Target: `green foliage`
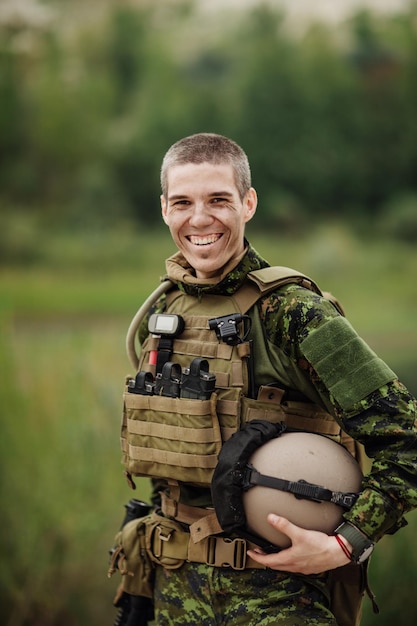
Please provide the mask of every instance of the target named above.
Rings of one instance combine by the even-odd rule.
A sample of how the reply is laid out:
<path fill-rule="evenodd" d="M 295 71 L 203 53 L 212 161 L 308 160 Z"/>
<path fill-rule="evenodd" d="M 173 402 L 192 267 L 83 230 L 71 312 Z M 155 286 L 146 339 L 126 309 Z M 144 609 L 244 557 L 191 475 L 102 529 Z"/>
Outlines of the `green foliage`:
<path fill-rule="evenodd" d="M 57 232 L 45 239 L 35 263 L 0 268 L 0 404 L 2 408 L 2 436 L 0 440 L 2 518 L 0 580 L 1 623 L 7 626 L 69 626 L 112 623 L 117 612 L 111 607 L 118 580 L 107 580 L 108 553 L 124 513 L 123 506 L 131 496 L 149 498 L 147 480 L 138 480 L 138 492 L 132 494 L 123 478 L 118 439 L 123 381 L 131 369 L 124 350 L 125 335 L 132 316 L 164 272 L 163 259 L 174 250 L 168 233 L 128 229 L 116 231 L 100 231 L 94 240 L 90 233 Z M 376 239 L 360 240 L 338 223 L 316 228 L 314 232 L 294 238 L 252 232 L 249 236 L 256 248 L 272 263 L 283 263 L 306 272 L 341 299 L 353 323 L 374 349 L 398 371 L 413 391 L 417 392 L 415 315 L 417 256 L 414 247 Z M 393 537 L 385 537 L 372 560 L 371 582 L 383 613 L 373 617 L 369 602 L 365 602 L 364 625 L 387 626 L 394 620 L 401 626 L 412 623 L 417 610 L 411 587 L 417 562 L 412 549 L 417 523 L 415 513 L 408 516 L 411 525 Z"/>
<path fill-rule="evenodd" d="M 295 266 L 341 297 L 351 320 L 368 342 L 394 369 L 416 394 L 416 258 L 417 65 L 416 4 L 392 17 L 361 13 L 336 29 L 313 23 L 301 36 L 286 29 L 285 15 L 267 5 L 235 12 L 226 8 L 201 20 L 198 3 L 109 0 L 97 3 L 26 0 L 20 20 L 0 14 L 0 386 L 3 525 L 1 534 L 0 601 L 2 623 L 8 626 L 67 626 L 108 623 L 115 583 L 106 579 L 107 555 L 130 495 L 119 467 L 118 437 L 121 384 L 129 368 L 124 352 L 124 336 L 132 314 L 164 272 L 163 259 L 174 250 L 168 235 L 155 229 L 160 222 L 158 169 L 164 152 L 179 136 L 198 131 L 216 131 L 232 136 L 247 150 L 260 200 L 256 223 L 248 225 L 251 240 L 272 263 Z M 383 541 L 372 561 L 371 576 L 383 613 L 375 619 L 366 603 L 364 621 L 369 626 L 413 623 L 417 610 L 411 586 L 417 564 L 411 550 L 417 525 L 414 513 L 407 529 Z M 355 223 L 359 237 L 340 225 L 340 220 Z M 142 482 L 138 496 L 147 498 L 147 484 Z"/>
<path fill-rule="evenodd" d="M 403 242 L 412 244 L 417 241 L 417 193 L 404 193 L 394 198 L 384 207 L 378 229 L 388 237 L 393 237 Z"/>
<path fill-rule="evenodd" d="M 236 138 L 249 153 L 255 184 L 260 193 L 259 225 L 293 229 L 294 218 L 289 220 L 293 207 L 297 221 L 308 224 L 312 217 L 343 216 L 349 220 L 356 212 L 371 219 L 380 215 L 386 205 L 405 192 L 416 193 L 414 165 L 416 161 L 417 50 L 416 5 L 393 17 L 361 12 L 352 20 L 332 29 L 324 24 L 312 24 L 301 36 L 287 29 L 285 14 L 268 5 L 233 12 L 225 9 L 201 19 L 198 3 L 109 2 L 88 8 L 84 3 L 49 3 L 52 19 L 34 20 L 30 9 L 31 2 L 38 11 L 42 5 L 32 0 L 18 25 L 3 16 L 0 26 L 0 202 L 8 210 L 17 204 L 27 206 L 49 224 L 51 219 L 82 230 L 94 223 L 113 225 L 121 219 L 134 218 L 138 223 L 154 225 L 159 192 L 158 172 L 163 152 L 181 135 L 203 130 L 222 132 Z"/>
<path fill-rule="evenodd" d="M 366 596 L 364 602 L 362 624 L 369 626 L 382 626 L 394 623 L 400 626 L 408 626 L 414 622 L 417 611 L 414 601 L 414 586 L 413 582 L 417 565 L 417 560 L 412 547 L 417 526 L 417 518 L 415 513 L 409 516 L 409 526 L 401 530 L 397 535 L 384 537 L 378 545 L 371 560 L 369 578 L 371 589 L 375 592 L 380 614 L 374 614 L 370 603 Z"/>
<path fill-rule="evenodd" d="M 16 325 L 6 318 L 2 320 L 0 353 L 4 375 L 0 383 L 0 397 L 3 410 L 3 435 L 0 443 L 3 475 L 8 477 L 1 485 L 2 502 L 7 503 L 3 510 L 1 542 L 2 553 L 9 555 L 0 566 L 0 600 L 3 624 L 62 625 L 106 622 L 115 588 L 106 578 L 107 552 L 123 516 L 123 504 L 131 497 L 122 473 L 117 436 L 120 407 L 120 388 L 126 371 L 122 351 L 123 339 L 120 327 L 91 323 L 79 328 L 64 321 Z M 141 495 L 147 497 L 146 485 Z"/>

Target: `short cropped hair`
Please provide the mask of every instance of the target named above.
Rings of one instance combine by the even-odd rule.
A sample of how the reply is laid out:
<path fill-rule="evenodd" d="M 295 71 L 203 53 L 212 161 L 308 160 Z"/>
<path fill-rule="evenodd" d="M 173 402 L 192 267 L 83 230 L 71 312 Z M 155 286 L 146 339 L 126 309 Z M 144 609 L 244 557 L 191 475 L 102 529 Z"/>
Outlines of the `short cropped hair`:
<path fill-rule="evenodd" d="M 242 200 L 251 186 L 251 175 L 249 163 L 246 153 L 236 142 L 224 136 L 213 133 L 200 133 L 191 135 L 179 140 L 169 148 L 164 157 L 161 168 L 161 187 L 163 195 L 167 198 L 168 188 L 168 168 L 178 165 L 207 163 L 218 164 L 230 164 L 233 168 L 236 187 Z"/>

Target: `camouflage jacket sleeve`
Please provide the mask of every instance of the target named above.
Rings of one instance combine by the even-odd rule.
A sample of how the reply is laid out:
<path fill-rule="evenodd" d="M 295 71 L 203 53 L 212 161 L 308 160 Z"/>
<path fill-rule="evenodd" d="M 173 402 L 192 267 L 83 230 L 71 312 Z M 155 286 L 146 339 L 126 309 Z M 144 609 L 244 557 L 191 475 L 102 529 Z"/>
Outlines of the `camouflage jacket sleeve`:
<path fill-rule="evenodd" d="M 335 418 L 347 433 L 362 444 L 372 461 L 371 469 L 364 479 L 361 493 L 353 508 L 344 516 L 375 542 L 386 533 L 391 533 L 405 523 L 403 515 L 417 506 L 417 458 L 416 401 L 388 367 L 357 334 L 347 320 L 339 315 L 331 303 L 317 295 L 294 285 L 281 289 L 264 299 L 260 305 L 261 313 L 268 340 L 294 362 L 295 367 L 301 370 L 320 396 L 325 407 L 331 410 Z"/>

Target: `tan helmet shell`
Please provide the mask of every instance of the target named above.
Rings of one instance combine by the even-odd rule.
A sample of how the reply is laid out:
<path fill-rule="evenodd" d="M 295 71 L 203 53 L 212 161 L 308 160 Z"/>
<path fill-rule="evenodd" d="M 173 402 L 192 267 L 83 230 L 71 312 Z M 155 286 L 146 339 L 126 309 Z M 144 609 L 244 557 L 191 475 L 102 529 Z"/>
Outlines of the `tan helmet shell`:
<path fill-rule="evenodd" d="M 303 480 L 337 492 L 358 492 L 361 484 L 362 473 L 356 460 L 343 446 L 324 436 L 311 433 L 291 432 L 271 440 L 258 448 L 251 456 L 249 462 L 261 474 L 292 481 Z M 275 530 L 267 521 L 268 513 L 275 513 L 286 518 L 302 528 L 330 533 L 341 523 L 343 510 L 339 505 L 329 502 L 317 502 L 310 500 L 296 498 L 293 494 L 272 488 L 256 485 L 242 493 L 243 504 L 249 530 L 259 535 L 273 544 L 282 548 L 288 547 L 291 543 L 287 536 Z"/>

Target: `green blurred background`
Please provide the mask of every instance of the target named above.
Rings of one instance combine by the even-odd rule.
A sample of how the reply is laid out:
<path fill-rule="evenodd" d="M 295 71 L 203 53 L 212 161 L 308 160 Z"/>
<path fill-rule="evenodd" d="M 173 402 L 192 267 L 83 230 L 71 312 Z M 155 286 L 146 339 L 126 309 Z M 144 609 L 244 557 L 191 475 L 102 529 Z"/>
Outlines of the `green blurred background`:
<path fill-rule="evenodd" d="M 417 395 L 417 176 L 417 3 L 395 2 L 396 10 L 371 12 L 359 1 L 335 21 L 311 11 L 311 2 L 252 2 L 80 0 L 0 0 L 0 399 L 2 432 L 0 439 L 2 521 L 0 575 L 0 621 L 5 626 L 62 626 L 113 624 L 116 613 L 111 604 L 117 581 L 106 579 L 107 556 L 130 496 L 148 497 L 147 482 L 140 479 L 133 495 L 123 477 L 118 441 L 123 380 L 130 368 L 124 349 L 125 334 L 133 314 L 164 272 L 164 259 L 174 248 L 159 218 L 159 165 L 166 148 L 182 135 L 200 131 L 222 132 L 236 139 L 248 152 L 260 201 L 257 217 L 247 230 L 252 243 L 272 263 L 294 266 L 315 278 L 323 288 L 337 294 L 358 331 Z M 363 625 L 407 626 L 417 619 L 415 535 L 417 518 L 413 511 L 407 528 L 381 542 L 371 563 L 371 581 L 382 611 L 377 618 L 365 601 Z"/>

